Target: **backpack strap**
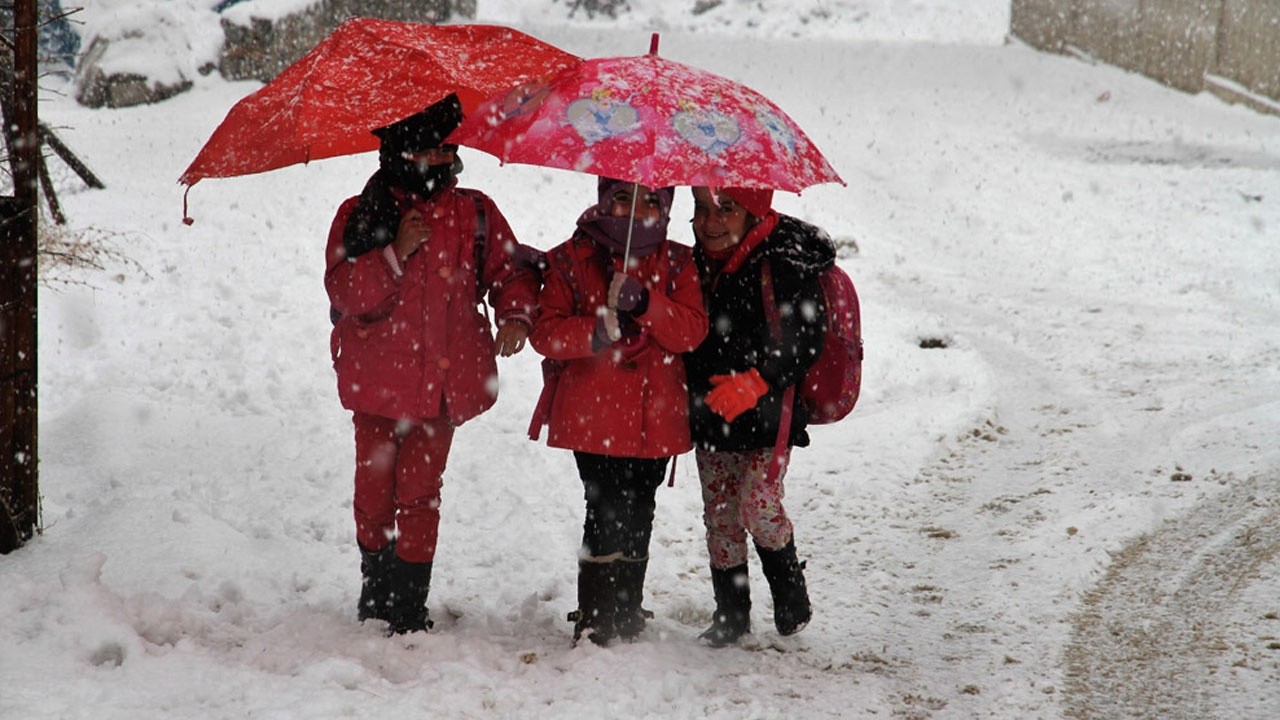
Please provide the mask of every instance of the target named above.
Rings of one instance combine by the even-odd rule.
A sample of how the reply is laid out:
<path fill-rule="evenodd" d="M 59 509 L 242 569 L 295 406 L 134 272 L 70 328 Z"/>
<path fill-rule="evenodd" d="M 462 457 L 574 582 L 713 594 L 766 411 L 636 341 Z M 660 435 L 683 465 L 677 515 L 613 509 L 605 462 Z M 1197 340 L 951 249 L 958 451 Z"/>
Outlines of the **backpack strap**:
<path fill-rule="evenodd" d="M 668 242 L 667 252 L 666 275 L 666 292 L 669 297 L 674 293 L 676 280 L 687 264 L 693 260 L 693 254 L 691 250 L 675 243 Z M 679 456 L 672 456 L 667 483 L 667 487 L 674 487 L 676 476 L 677 461 Z"/>
<path fill-rule="evenodd" d="M 565 362 L 544 357 L 541 363 L 543 387 L 536 402 L 527 432 L 529 439 L 538 441 L 542 427 L 548 424 L 551 416 L 551 406 Z M 572 292 L 575 311 L 579 309 L 583 302 L 581 290 L 574 281 L 575 275 L 572 248 L 558 247 L 548 251 L 546 258 L 548 270 L 558 273 Z"/>
<path fill-rule="evenodd" d="M 547 252 L 547 262 L 550 268 L 558 272 L 565 283 L 570 289 L 573 297 L 574 311 L 577 312 L 583 309 L 584 300 L 582 291 L 576 281 L 575 260 L 573 256 L 572 246 L 555 248 Z"/>
<path fill-rule="evenodd" d="M 482 302 L 485 292 L 485 285 L 483 281 L 484 264 L 487 241 L 488 224 L 483 199 L 479 193 L 464 191 L 473 201 L 476 213 L 474 228 L 474 245 L 473 249 L 477 290 L 477 303 Z"/>
<path fill-rule="evenodd" d="M 483 270 L 488 227 L 487 216 L 482 198 L 479 194 L 471 194 L 476 211 L 476 218 L 474 234 L 474 253 L 477 271 L 477 278 L 479 282 Z"/>
<path fill-rule="evenodd" d="M 782 468 L 783 460 L 788 444 L 794 404 L 796 386 L 794 384 L 787 387 L 782 396 L 778 433 L 767 472 L 766 482 L 772 484 L 777 478 Z M 773 286 L 771 263 L 766 259 L 761 266 L 762 298 L 767 324 L 774 339 L 780 342 L 782 338 L 781 317 L 776 304 L 776 298 Z"/>
<path fill-rule="evenodd" d="M 687 264 L 693 261 L 693 251 L 675 243 L 667 242 L 667 262 L 664 270 L 666 274 L 666 292 L 669 297 L 674 293 L 676 280 Z M 676 471 L 678 456 L 672 456 L 670 469 L 667 483 L 667 487 L 674 487 L 676 476 Z"/>

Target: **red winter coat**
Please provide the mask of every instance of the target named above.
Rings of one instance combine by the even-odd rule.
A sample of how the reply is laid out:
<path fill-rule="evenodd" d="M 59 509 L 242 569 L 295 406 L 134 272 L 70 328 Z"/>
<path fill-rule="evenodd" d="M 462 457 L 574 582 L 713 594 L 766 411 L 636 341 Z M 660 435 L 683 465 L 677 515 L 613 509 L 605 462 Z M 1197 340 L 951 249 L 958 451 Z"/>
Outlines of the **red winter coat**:
<path fill-rule="evenodd" d="M 476 191 L 451 188 L 415 205 L 429 224 L 430 238 L 400 266 L 389 248 L 375 249 L 348 261 L 343 245 L 343 230 L 360 197 L 351 197 L 340 206 L 329 233 L 325 284 L 332 307 L 341 317 L 333 327 L 331 344 L 340 400 L 350 410 L 389 418 L 420 419 L 436 417 L 445 409 L 452 424 L 458 425 L 490 408 L 497 398 L 498 383 L 492 330 L 483 309 L 484 290 L 478 290 L 475 272 L 479 199 L 484 209 L 483 282 L 499 322 L 531 319 L 539 288 L 535 277 L 513 265 L 510 252 L 516 241 L 504 217 L 489 198 Z"/>
<path fill-rule="evenodd" d="M 580 234 L 548 252 L 548 263 L 539 314 L 529 341 L 540 354 L 564 364 L 550 400 L 548 442 L 550 446 L 615 457 L 658 458 L 685 453 L 692 447 L 688 422 L 688 397 L 681 354 L 698 346 L 708 331 L 696 267 L 689 247 L 666 240 L 629 273 L 650 290 L 647 310 L 635 319 L 641 329 L 640 341 L 629 347 L 624 340 L 593 353 L 592 342 L 598 309 L 606 304 L 610 268 L 619 268 L 622 260 Z"/>

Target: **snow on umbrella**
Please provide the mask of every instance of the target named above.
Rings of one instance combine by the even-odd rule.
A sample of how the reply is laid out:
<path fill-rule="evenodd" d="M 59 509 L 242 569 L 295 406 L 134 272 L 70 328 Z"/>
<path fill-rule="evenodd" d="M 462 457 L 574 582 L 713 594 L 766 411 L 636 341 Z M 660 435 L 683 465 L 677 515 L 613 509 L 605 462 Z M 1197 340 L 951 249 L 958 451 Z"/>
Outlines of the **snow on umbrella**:
<path fill-rule="evenodd" d="M 379 141 L 370 131 L 408 116 L 454 92 L 468 111 L 488 96 L 550 74 L 577 61 L 577 57 L 516 30 L 494 25 L 437 25 L 355 17 L 342 23 L 333 33 L 271 81 L 233 106 L 178 181 L 189 188 L 203 178 L 248 175 L 318 159 L 375 150 Z"/>
<path fill-rule="evenodd" d="M 757 187 L 797 192 L 811 185 L 843 181 L 798 125 L 769 99 L 736 81 L 657 56 L 657 34 L 648 55 L 581 60 L 550 76 L 502 93 L 481 104 L 451 135 L 448 141 L 489 152 L 501 161 L 566 169 L 624 180 L 654 188 L 670 186 Z"/>

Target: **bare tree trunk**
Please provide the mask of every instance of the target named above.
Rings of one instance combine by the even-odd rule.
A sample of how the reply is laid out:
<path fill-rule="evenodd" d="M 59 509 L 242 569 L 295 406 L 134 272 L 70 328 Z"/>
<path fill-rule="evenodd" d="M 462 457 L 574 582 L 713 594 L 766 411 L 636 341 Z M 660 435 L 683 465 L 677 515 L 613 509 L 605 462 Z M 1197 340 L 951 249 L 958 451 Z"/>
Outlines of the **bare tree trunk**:
<path fill-rule="evenodd" d="M 37 106 L 37 13 L 34 0 L 17 0 L 14 4 L 14 42 L 12 84 L 3 89 L 3 113 L 14 183 L 14 197 L 0 199 L 0 554 L 12 551 L 32 537 L 38 524 L 37 357 L 37 222 L 39 142 Z"/>

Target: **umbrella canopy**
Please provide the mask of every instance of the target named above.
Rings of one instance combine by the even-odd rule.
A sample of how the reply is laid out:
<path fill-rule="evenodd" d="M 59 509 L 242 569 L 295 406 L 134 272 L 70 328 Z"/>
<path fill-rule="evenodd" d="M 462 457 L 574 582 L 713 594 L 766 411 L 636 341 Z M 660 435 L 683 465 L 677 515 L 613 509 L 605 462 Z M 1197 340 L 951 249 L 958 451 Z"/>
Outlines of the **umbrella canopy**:
<path fill-rule="evenodd" d="M 635 182 L 654 188 L 674 185 L 771 188 L 797 192 L 816 183 L 844 182 L 796 123 L 765 96 L 733 80 L 657 56 L 656 39 L 649 55 L 582 60 L 543 80 L 535 81 L 486 100 L 447 140 L 485 151 L 504 161 L 567 169 Z"/>
<path fill-rule="evenodd" d="M 487 25 L 434 25 L 355 17 L 342 23 L 330 36 L 264 86 L 234 105 L 179 180 L 189 186 L 206 177 L 229 177 L 264 172 L 297 163 L 376 149 L 379 141 L 369 130 L 397 121 L 456 91 L 465 111 L 495 93 L 547 75 L 574 62 L 577 57 L 511 28 Z"/>

